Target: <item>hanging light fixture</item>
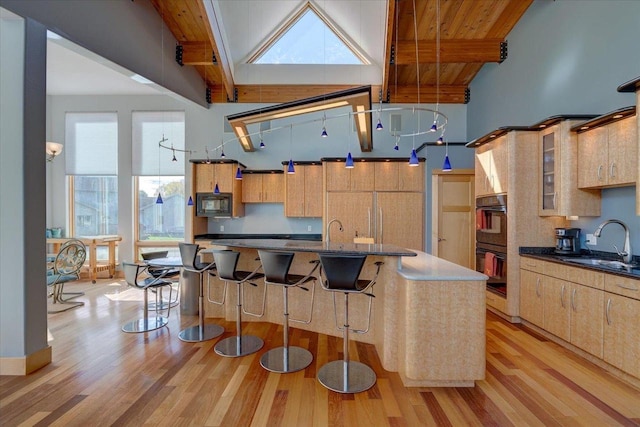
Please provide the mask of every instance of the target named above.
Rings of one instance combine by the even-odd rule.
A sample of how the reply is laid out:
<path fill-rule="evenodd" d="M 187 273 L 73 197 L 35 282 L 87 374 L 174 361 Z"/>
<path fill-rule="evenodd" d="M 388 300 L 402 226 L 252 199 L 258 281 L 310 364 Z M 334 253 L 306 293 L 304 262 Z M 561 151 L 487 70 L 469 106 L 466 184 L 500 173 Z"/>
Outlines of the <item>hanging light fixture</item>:
<path fill-rule="evenodd" d="M 158 192 L 158 195 L 156 200 L 156 204 L 163 204 L 163 200 L 160 192 Z"/>
<path fill-rule="evenodd" d="M 376 130 L 379 131 L 383 130 L 384 128 L 382 124 L 380 114 L 381 116 L 382 104 L 382 99 L 380 96 L 380 105 L 377 112 L 377 121 Z"/>
<path fill-rule="evenodd" d="M 172 148 L 173 157 L 172 158 L 172 162 L 177 162 L 177 159 L 175 154 L 175 150 Z"/>
<path fill-rule="evenodd" d="M 346 158 L 345 164 L 345 168 L 350 168 L 348 169 L 354 168 L 354 165 L 352 156 L 350 150 L 350 141 L 351 139 L 349 133 L 351 130 L 351 116 L 349 113 L 347 122 L 348 124 L 348 132 L 347 136 L 348 142 L 348 154 Z"/>
<path fill-rule="evenodd" d="M 214 189 L 213 194 L 219 194 L 220 192 L 219 187 L 217 182 L 216 181 Z"/>
<path fill-rule="evenodd" d="M 239 166 L 238 165 L 235 177 L 236 180 L 242 180 L 243 177 L 242 172 Z"/>
<path fill-rule="evenodd" d="M 63 144 L 58 143 L 54 142 L 46 142 L 46 158 L 47 162 L 51 162 L 57 156 L 62 152 L 63 148 Z"/>
<path fill-rule="evenodd" d="M 322 124 L 322 128 L 321 137 L 324 138 L 328 137 L 328 134 L 326 130 L 326 113 L 324 113 L 323 116 Z"/>
<path fill-rule="evenodd" d="M 350 168 L 348 169 L 354 168 L 354 164 L 352 156 L 350 152 L 349 152 L 347 156 L 345 164 L 345 168 Z"/>
<path fill-rule="evenodd" d="M 414 167 L 419 166 L 419 160 L 417 156 L 417 152 L 416 152 L 415 148 L 413 148 L 411 154 L 409 162 L 409 166 Z"/>
<path fill-rule="evenodd" d="M 393 149 L 396 151 L 399 151 L 399 147 L 398 144 L 400 137 L 398 136 L 396 136 L 396 140 L 395 145 Z"/>
<path fill-rule="evenodd" d="M 452 171 L 452 167 L 449 159 L 448 152 L 448 141 L 445 146 L 445 156 L 442 169 L 443 172 L 448 172 Z"/>
<path fill-rule="evenodd" d="M 261 130 L 259 135 L 260 137 L 260 141 L 259 148 L 262 149 L 266 148 L 266 146 L 263 141 L 263 135 Z"/>
<path fill-rule="evenodd" d="M 287 173 L 288 174 L 295 174 L 295 170 L 294 165 L 292 158 L 291 152 L 292 148 L 292 129 L 293 125 L 290 125 L 290 159 L 288 164 Z"/>
<path fill-rule="evenodd" d="M 187 201 L 187 206 L 193 206 L 194 204 L 192 197 L 193 196 L 189 196 L 188 203 Z"/>
<path fill-rule="evenodd" d="M 437 25 L 436 30 L 436 98 L 437 96 L 436 111 L 439 106 L 439 85 L 440 63 L 440 29 L 441 25 L 440 16 L 440 0 L 436 0 L 436 21 Z M 448 172 L 452 171 L 452 166 L 448 154 L 448 140 L 445 145 L 445 157 L 443 163 L 442 172 Z M 441 134 L 437 141 L 438 144 L 442 144 L 443 142 L 445 130 L 443 129 Z"/>

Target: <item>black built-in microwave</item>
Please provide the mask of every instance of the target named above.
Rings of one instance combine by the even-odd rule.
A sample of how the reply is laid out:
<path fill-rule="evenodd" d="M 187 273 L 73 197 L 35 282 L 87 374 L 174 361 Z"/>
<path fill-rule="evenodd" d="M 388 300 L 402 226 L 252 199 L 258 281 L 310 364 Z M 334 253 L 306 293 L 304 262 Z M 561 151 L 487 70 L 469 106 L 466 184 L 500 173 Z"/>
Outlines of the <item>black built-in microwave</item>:
<path fill-rule="evenodd" d="M 211 193 L 196 193 L 196 216 L 201 217 L 232 217 L 232 193 L 221 193 L 217 194 Z"/>

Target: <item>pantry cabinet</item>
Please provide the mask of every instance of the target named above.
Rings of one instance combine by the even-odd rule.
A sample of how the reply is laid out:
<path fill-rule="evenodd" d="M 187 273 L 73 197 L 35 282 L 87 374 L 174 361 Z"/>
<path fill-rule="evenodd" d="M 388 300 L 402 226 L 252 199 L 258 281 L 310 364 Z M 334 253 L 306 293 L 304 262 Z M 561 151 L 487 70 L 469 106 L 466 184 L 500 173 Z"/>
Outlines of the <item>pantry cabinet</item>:
<path fill-rule="evenodd" d="M 312 163 L 306 164 L 302 162 L 295 164 L 295 174 L 284 174 L 285 193 L 284 204 L 285 217 L 322 217 L 322 201 L 323 185 L 322 181 L 323 171 L 322 165 L 318 163 Z"/>
<path fill-rule="evenodd" d="M 638 132 L 634 106 L 633 111 L 626 109 L 620 110 L 598 118 L 573 128 L 578 134 L 578 188 L 600 188 L 635 185 L 638 174 Z M 623 119 L 616 118 L 622 114 L 628 114 Z M 629 115 L 631 111 L 634 115 Z"/>

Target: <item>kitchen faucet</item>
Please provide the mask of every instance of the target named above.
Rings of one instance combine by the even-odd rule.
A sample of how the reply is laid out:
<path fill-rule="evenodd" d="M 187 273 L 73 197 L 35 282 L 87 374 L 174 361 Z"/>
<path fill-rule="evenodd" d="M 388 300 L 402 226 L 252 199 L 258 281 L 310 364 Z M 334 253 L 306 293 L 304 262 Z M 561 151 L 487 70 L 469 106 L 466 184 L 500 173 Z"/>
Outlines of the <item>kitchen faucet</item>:
<path fill-rule="evenodd" d="M 614 219 L 610 219 L 600 224 L 594 232 L 594 237 L 600 237 L 602 230 L 607 224 L 614 223 L 618 224 L 624 228 L 625 234 L 625 240 L 623 250 L 621 253 L 617 247 L 618 246 L 613 245 L 617 253 L 622 257 L 624 262 L 631 265 L 633 255 L 630 243 L 630 237 L 629 230 L 626 224 L 620 220 Z"/>
<path fill-rule="evenodd" d="M 338 219 L 334 218 L 328 222 L 326 229 L 325 239 L 326 243 L 329 243 L 330 241 L 330 228 L 332 224 L 332 223 L 337 222 L 339 226 L 339 231 L 343 231 L 343 226 L 341 222 Z"/>

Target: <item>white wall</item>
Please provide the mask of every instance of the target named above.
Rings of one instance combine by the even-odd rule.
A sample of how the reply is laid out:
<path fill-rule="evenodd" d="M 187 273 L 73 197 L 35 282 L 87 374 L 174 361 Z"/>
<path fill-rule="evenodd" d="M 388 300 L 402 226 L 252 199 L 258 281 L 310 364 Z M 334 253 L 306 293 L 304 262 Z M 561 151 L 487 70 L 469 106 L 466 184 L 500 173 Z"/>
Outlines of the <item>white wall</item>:
<path fill-rule="evenodd" d="M 471 101 L 468 105 L 468 139 L 475 139 L 501 126 L 520 125 L 531 125 L 547 117 L 560 114 L 603 114 L 619 108 L 635 104 L 635 94 L 616 92 L 618 85 L 640 76 L 640 57 L 638 43 L 640 39 L 640 1 L 632 0 L 584 1 L 550 0 L 536 0 L 508 36 L 508 58 L 501 64 L 486 64 L 471 83 Z M 622 220 L 629 225 L 635 254 L 640 254 L 640 218 L 634 214 L 635 194 L 632 188 L 602 190 L 602 216 L 597 218 L 582 218 L 578 221 L 572 221 L 572 226 L 582 228 L 584 233 L 592 233 L 604 219 L 615 218 Z M 603 237 L 593 249 L 611 252 L 613 243 L 621 247 L 622 241 L 621 227 L 611 226 L 603 231 Z"/>

